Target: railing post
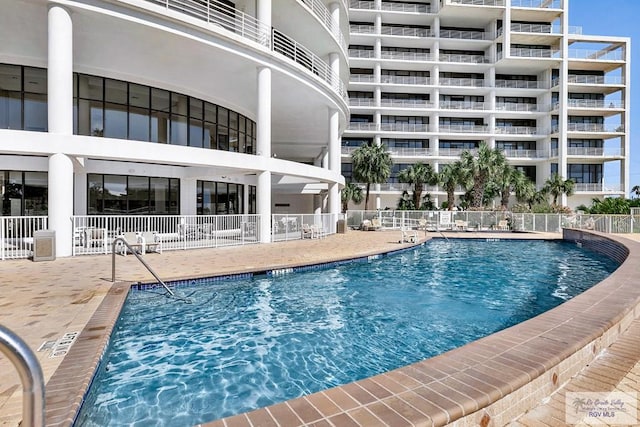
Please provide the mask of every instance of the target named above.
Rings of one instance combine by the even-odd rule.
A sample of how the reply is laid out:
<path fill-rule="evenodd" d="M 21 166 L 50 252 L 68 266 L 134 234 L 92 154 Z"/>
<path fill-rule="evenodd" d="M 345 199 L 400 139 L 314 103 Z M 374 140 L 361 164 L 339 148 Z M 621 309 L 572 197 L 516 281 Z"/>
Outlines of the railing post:
<path fill-rule="evenodd" d="M 25 342 L 14 333 L 4 326 L 0 325 L 0 353 L 4 354 L 12 363 L 16 367 L 22 383 L 23 389 L 23 397 L 22 420 L 21 425 L 31 427 L 44 427 L 45 394 L 44 379 L 42 370 L 35 355 Z"/>

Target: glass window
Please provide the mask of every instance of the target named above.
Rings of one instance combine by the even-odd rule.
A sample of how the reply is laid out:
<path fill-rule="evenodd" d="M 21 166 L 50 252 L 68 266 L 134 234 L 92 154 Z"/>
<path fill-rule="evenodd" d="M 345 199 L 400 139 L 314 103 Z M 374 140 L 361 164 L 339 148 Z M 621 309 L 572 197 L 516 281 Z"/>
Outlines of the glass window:
<path fill-rule="evenodd" d="M 169 215 L 178 215 L 180 212 L 179 206 L 180 194 L 179 189 L 180 191 L 180 183 L 179 179 L 175 178 L 171 178 L 169 181 Z"/>
<path fill-rule="evenodd" d="M 104 175 L 103 200 L 104 209 L 102 214 L 127 214 L 127 176 L 108 175 Z"/>
<path fill-rule="evenodd" d="M 161 112 L 157 111 L 151 111 L 151 141 L 166 144 L 169 140 L 168 136 L 169 134 L 169 117 L 168 113 Z"/>
<path fill-rule="evenodd" d="M 133 140 L 146 141 L 150 141 L 150 118 L 148 109 L 134 107 L 130 107 L 129 114 L 129 139 Z"/>
<path fill-rule="evenodd" d="M 128 206 L 127 213 L 132 214 L 147 214 L 150 212 L 149 199 L 149 177 L 128 176 L 128 181 L 127 191 L 128 199 Z"/>
<path fill-rule="evenodd" d="M 8 171 L 0 171 L 0 194 L 2 197 L 2 216 L 18 216 L 22 215 L 23 191 L 23 181 L 22 172 Z"/>
<path fill-rule="evenodd" d="M 229 128 L 232 130 L 237 130 L 238 128 L 238 115 L 236 112 L 230 111 L 229 112 Z"/>
<path fill-rule="evenodd" d="M 187 138 L 187 125 L 188 103 L 187 97 L 183 95 L 172 93 L 171 96 L 172 107 L 171 114 L 171 138 L 170 143 L 174 145 L 181 145 L 186 146 L 188 141 Z"/>
<path fill-rule="evenodd" d="M 229 137 L 228 130 L 227 128 L 220 125 L 218 126 L 217 127 L 217 148 L 220 150 L 229 151 Z"/>
<path fill-rule="evenodd" d="M 251 186 L 250 184 L 249 189 L 249 214 L 256 214 L 257 212 L 257 201 L 256 203 L 257 187 L 255 186 Z"/>
<path fill-rule="evenodd" d="M 203 147 L 205 148 L 216 149 L 217 147 L 216 138 L 217 134 L 216 125 L 206 122 L 205 124 L 203 142 Z"/>
<path fill-rule="evenodd" d="M 169 180 L 166 178 L 150 178 L 149 210 L 149 214 L 165 215 L 170 213 L 170 204 L 171 196 L 169 186 Z"/>
<path fill-rule="evenodd" d="M 127 116 L 128 116 L 126 106 L 117 104 L 105 104 L 104 117 L 104 129 L 103 136 L 111 138 L 126 139 L 127 137 L 127 127 L 128 123 Z"/>
<path fill-rule="evenodd" d="M 87 212 L 89 215 L 100 214 L 104 212 L 103 197 L 103 187 L 104 189 L 103 181 L 103 175 L 93 174 L 87 174 L 88 190 L 88 208 Z"/>
<path fill-rule="evenodd" d="M 236 130 L 230 129 L 229 142 L 229 151 L 235 152 L 239 152 L 239 147 L 238 134 Z"/>
<path fill-rule="evenodd" d="M 47 74 L 46 69 L 39 68 L 25 67 L 24 70 L 24 91 L 26 92 L 47 95 Z"/>
<path fill-rule="evenodd" d="M 129 104 L 132 106 L 147 109 L 150 107 L 150 87 L 136 84 L 129 84 Z"/>
<path fill-rule="evenodd" d="M 22 81 L 21 72 L 21 67 L 13 65 L 0 64 L 0 93 L 3 91 L 21 91 L 22 89 L 21 85 Z"/>
<path fill-rule="evenodd" d="M 218 182 L 216 185 L 216 195 L 215 204 L 216 208 L 215 215 L 225 215 L 228 211 L 228 197 L 229 199 L 228 190 L 228 183 L 222 183 Z"/>
<path fill-rule="evenodd" d="M 22 129 L 22 107 L 21 92 L 11 92 L 0 89 L 0 128 L 7 129 Z"/>
<path fill-rule="evenodd" d="M 47 99 L 46 95 L 38 94 L 25 93 L 24 100 L 24 130 L 33 131 L 38 131 L 42 132 L 47 131 L 48 116 L 47 105 Z"/>
<path fill-rule="evenodd" d="M 151 106 L 152 110 L 165 112 L 168 113 L 170 112 L 170 93 L 164 90 L 152 88 L 152 93 Z"/>
<path fill-rule="evenodd" d="M 80 98 L 100 101 L 103 100 L 103 78 L 94 76 L 82 75 L 82 74 L 78 76 L 78 91 Z"/>
<path fill-rule="evenodd" d="M 46 172 L 24 172 L 24 215 L 35 216 L 47 215 L 48 211 L 48 176 Z"/>
<path fill-rule="evenodd" d="M 198 184 L 197 213 L 200 215 L 211 215 L 215 213 L 214 203 L 215 201 L 215 182 L 199 181 Z"/>
<path fill-rule="evenodd" d="M 226 108 L 220 107 L 218 109 L 218 119 L 217 123 L 218 123 L 224 126 L 228 126 L 228 111 Z"/>
<path fill-rule="evenodd" d="M 120 104 L 126 105 L 128 100 L 127 83 L 125 82 L 109 79 L 105 79 L 105 101 Z"/>

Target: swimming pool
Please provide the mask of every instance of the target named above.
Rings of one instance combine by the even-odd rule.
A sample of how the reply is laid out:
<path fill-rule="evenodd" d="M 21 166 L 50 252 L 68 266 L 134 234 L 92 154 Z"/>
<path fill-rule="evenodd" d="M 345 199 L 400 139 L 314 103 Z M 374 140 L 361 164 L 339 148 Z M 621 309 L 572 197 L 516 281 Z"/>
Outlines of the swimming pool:
<path fill-rule="evenodd" d="M 438 354 L 531 317 L 579 293 L 608 275 L 618 265 L 571 245 L 557 242 L 433 241 L 419 249 L 358 264 L 277 277 L 258 276 L 248 280 L 223 282 L 179 290 L 194 299 L 194 305 L 185 305 L 148 292 L 132 292 L 79 420 L 78 425 L 163 425 L 190 425 L 226 416 L 379 373 Z"/>

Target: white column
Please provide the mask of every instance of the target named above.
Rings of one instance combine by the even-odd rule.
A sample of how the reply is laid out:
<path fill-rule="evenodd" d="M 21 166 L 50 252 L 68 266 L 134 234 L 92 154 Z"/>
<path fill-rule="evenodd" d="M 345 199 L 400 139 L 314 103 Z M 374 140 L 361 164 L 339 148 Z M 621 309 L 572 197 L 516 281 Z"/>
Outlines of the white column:
<path fill-rule="evenodd" d="M 260 215 L 260 243 L 267 243 L 271 242 L 271 175 L 271 171 L 264 171 L 258 174 L 257 193 L 257 199 L 256 203 L 257 207 L 257 214 Z"/>
<path fill-rule="evenodd" d="M 271 24 L 272 18 L 271 20 L 272 14 L 272 4 L 271 0 L 257 0 L 256 10 L 257 14 L 257 19 L 263 24 L 269 28 L 271 28 L 272 22 Z"/>
<path fill-rule="evenodd" d="M 332 73 L 331 81 L 334 88 L 338 88 L 340 80 L 340 58 L 339 53 L 333 52 L 329 54 L 329 62 Z"/>
<path fill-rule="evenodd" d="M 197 208 L 196 204 L 197 198 L 197 179 L 193 178 L 182 177 L 180 180 L 180 215 L 197 215 Z"/>
<path fill-rule="evenodd" d="M 329 169 L 337 175 L 339 175 L 341 171 L 340 140 L 339 131 L 339 114 L 337 110 L 329 110 Z M 336 183 L 329 185 L 329 213 L 336 214 L 340 214 L 340 202 L 339 185 Z"/>
<path fill-rule="evenodd" d="M 51 4 L 48 11 L 48 85 L 47 89 L 48 115 L 48 129 L 50 133 L 73 135 L 73 49 L 72 22 L 70 14 L 63 6 Z"/>
<path fill-rule="evenodd" d="M 258 69 L 258 89 L 257 128 L 256 136 L 257 154 L 268 159 L 271 157 L 271 77 L 271 69 L 263 66 Z M 267 243 L 271 241 L 271 171 L 262 171 L 258 176 L 257 192 L 256 197 L 257 212 L 260 216 L 260 242 Z"/>
<path fill-rule="evenodd" d="M 72 160 L 66 155 L 62 153 L 58 153 L 49 156 L 48 175 L 48 229 L 56 231 L 56 245 L 55 243 L 56 256 L 63 257 L 72 255 L 73 229 L 71 219 L 73 212 L 73 180 L 74 180 Z"/>
<path fill-rule="evenodd" d="M 73 61 L 72 22 L 70 14 L 64 7 L 55 4 L 51 4 L 48 11 L 48 133 L 72 136 L 73 132 Z M 48 229 L 56 231 L 56 256 L 64 257 L 72 255 L 73 233 L 71 218 L 73 214 L 74 184 L 73 162 L 68 156 L 62 153 L 57 153 L 49 156 L 48 187 Z"/>

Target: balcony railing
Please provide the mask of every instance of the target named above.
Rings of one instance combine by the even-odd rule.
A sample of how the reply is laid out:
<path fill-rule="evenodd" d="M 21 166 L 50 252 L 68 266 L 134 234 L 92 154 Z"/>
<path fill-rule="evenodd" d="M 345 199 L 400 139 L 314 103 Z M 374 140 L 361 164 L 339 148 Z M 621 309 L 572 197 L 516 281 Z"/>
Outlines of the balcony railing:
<path fill-rule="evenodd" d="M 430 5 L 426 4 L 391 2 L 382 1 L 380 10 L 386 11 L 406 13 L 430 13 L 431 11 Z M 370 10 L 378 10 L 375 5 L 374 1 L 351 0 L 349 5 L 351 9 Z"/>
<path fill-rule="evenodd" d="M 498 134 L 521 135 L 536 135 L 542 133 L 540 129 L 536 127 L 522 126 L 495 126 L 494 133 Z"/>
<path fill-rule="evenodd" d="M 580 99 L 568 99 L 568 108 L 578 108 L 601 109 L 619 109 L 624 107 L 623 101 L 619 100 L 606 101 L 604 100 Z"/>
<path fill-rule="evenodd" d="M 457 133 L 489 133 L 489 125 L 448 125 L 440 124 L 439 129 L 440 132 Z"/>
<path fill-rule="evenodd" d="M 511 48 L 510 53 L 512 57 L 521 57 L 544 58 L 559 58 L 561 54 L 561 50 L 551 49 L 535 49 L 515 48 Z"/>
<path fill-rule="evenodd" d="M 411 133 L 416 132 L 428 132 L 428 124 L 421 124 L 399 123 L 380 123 L 380 131 L 405 132 Z"/>
<path fill-rule="evenodd" d="M 505 111 L 528 112 L 536 112 L 543 111 L 536 104 L 524 103 L 496 103 L 495 109 Z"/>
<path fill-rule="evenodd" d="M 388 147 L 388 151 L 394 156 L 407 157 L 417 157 L 430 156 L 435 152 L 431 149 L 425 148 L 399 147 Z"/>
<path fill-rule="evenodd" d="M 440 109 L 451 109 L 474 110 L 484 110 L 489 109 L 489 104 L 484 102 L 464 101 L 440 101 Z"/>
<path fill-rule="evenodd" d="M 463 54 L 445 54 L 441 53 L 439 56 L 439 61 L 444 62 L 467 63 L 489 63 L 491 60 L 483 55 Z"/>
<path fill-rule="evenodd" d="M 604 147 L 567 147 L 567 155 L 578 156 L 615 157 L 624 156 L 624 151 L 622 148 Z"/>
<path fill-rule="evenodd" d="M 370 122 L 351 122 L 348 126 L 347 130 L 354 131 L 374 131 L 378 130 L 378 127 L 376 123 Z"/>
<path fill-rule="evenodd" d="M 533 8 L 537 8 L 560 9 L 561 7 L 560 0 L 511 0 L 511 7 Z"/>
<path fill-rule="evenodd" d="M 218 1 L 212 0 L 205 2 L 194 0 L 145 0 L 151 3 L 160 5 L 169 10 L 173 10 L 214 25 L 224 30 L 230 31 L 243 38 L 260 44 L 276 52 L 285 56 L 306 68 L 325 82 L 344 98 L 347 94 L 344 85 L 338 76 L 334 74 L 329 65 L 308 49 L 290 37 L 279 31 L 269 28 L 252 16 Z M 344 46 L 346 51 L 346 42 Z"/>
<path fill-rule="evenodd" d="M 438 155 L 444 157 L 459 157 L 462 153 L 466 151 L 474 155 L 478 153 L 478 149 L 474 148 L 439 148 Z"/>
<path fill-rule="evenodd" d="M 577 84 L 602 85 L 624 85 L 624 77 L 620 76 L 606 76 L 584 75 L 568 75 L 568 82 Z M 559 83 L 559 79 L 554 79 L 554 86 Z"/>
<path fill-rule="evenodd" d="M 492 40 L 495 38 L 495 34 L 493 33 L 479 31 L 449 30 L 440 30 L 439 37 L 444 38 L 453 39 L 476 40 Z"/>
<path fill-rule="evenodd" d="M 382 99 L 380 103 L 381 107 L 406 108 L 417 108 L 415 109 L 434 108 L 434 103 L 429 101 L 423 100 L 414 100 L 392 99 Z"/>
<path fill-rule="evenodd" d="M 567 131 L 571 132 L 606 133 L 615 133 L 624 132 L 624 125 L 610 124 L 579 123 L 578 123 L 567 123 Z M 557 133 L 558 128 L 554 127 L 554 128 Z"/>
<path fill-rule="evenodd" d="M 592 183 L 575 183 L 574 186 L 574 192 L 603 192 L 618 191 L 622 191 L 622 184 L 614 184 Z"/>
<path fill-rule="evenodd" d="M 495 80 L 495 88 L 506 88 L 529 89 L 548 89 L 548 84 L 542 81 L 535 81 L 513 80 Z"/>
<path fill-rule="evenodd" d="M 273 51 L 278 53 L 294 61 L 310 71 L 322 79 L 344 98 L 346 98 L 347 94 L 343 83 L 339 77 L 334 73 L 329 65 L 308 49 L 293 39 L 274 29 L 273 32 Z"/>
<path fill-rule="evenodd" d="M 330 12 L 321 0 L 301 0 L 312 12 L 327 27 L 346 53 L 348 49 L 346 41 L 338 24 L 334 21 Z"/>
<path fill-rule="evenodd" d="M 484 79 L 466 78 L 440 78 L 439 81 L 440 85 L 445 86 L 451 86 L 472 87 L 483 87 L 485 82 Z"/>
<path fill-rule="evenodd" d="M 349 49 L 348 54 L 350 59 L 351 58 L 375 58 L 375 51 L 373 50 L 357 49 Z"/>
<path fill-rule="evenodd" d="M 429 85 L 430 81 L 429 77 L 411 76 L 403 76 L 385 75 L 381 75 L 381 83 L 386 84 L 416 85 Z"/>
<path fill-rule="evenodd" d="M 375 82 L 375 75 L 371 74 L 351 74 L 350 77 L 350 82 L 355 83 L 371 83 Z"/>
<path fill-rule="evenodd" d="M 374 25 L 352 24 L 350 26 L 350 33 L 355 34 L 375 34 L 376 32 L 375 27 Z"/>
<path fill-rule="evenodd" d="M 543 158 L 547 157 L 547 153 L 543 150 L 538 150 L 516 149 L 503 149 L 501 150 L 507 158 Z"/>
<path fill-rule="evenodd" d="M 465 5 L 484 6 L 505 6 L 505 0 L 451 0 L 451 4 Z"/>
<path fill-rule="evenodd" d="M 381 26 L 381 35 L 386 35 L 406 37 L 418 37 L 422 38 L 429 37 L 433 37 L 434 34 L 432 30 L 424 28 L 403 27 L 387 26 Z"/>
<path fill-rule="evenodd" d="M 375 106 L 375 99 L 371 98 L 349 98 L 349 106 L 354 107 L 371 107 Z"/>
<path fill-rule="evenodd" d="M 543 24 L 531 24 L 515 23 L 511 23 L 511 31 L 514 32 L 532 33 L 553 34 L 561 34 L 562 30 L 559 25 Z"/>
<path fill-rule="evenodd" d="M 429 53 L 407 52 L 383 51 L 382 50 L 381 55 L 381 59 L 399 60 L 406 61 L 429 61 L 433 60 L 433 54 Z"/>
<path fill-rule="evenodd" d="M 611 51 L 607 50 L 570 49 L 569 49 L 568 54 L 568 58 L 571 59 L 597 60 L 606 61 L 620 61 L 624 60 L 624 52 L 621 50 L 615 50 Z"/>

